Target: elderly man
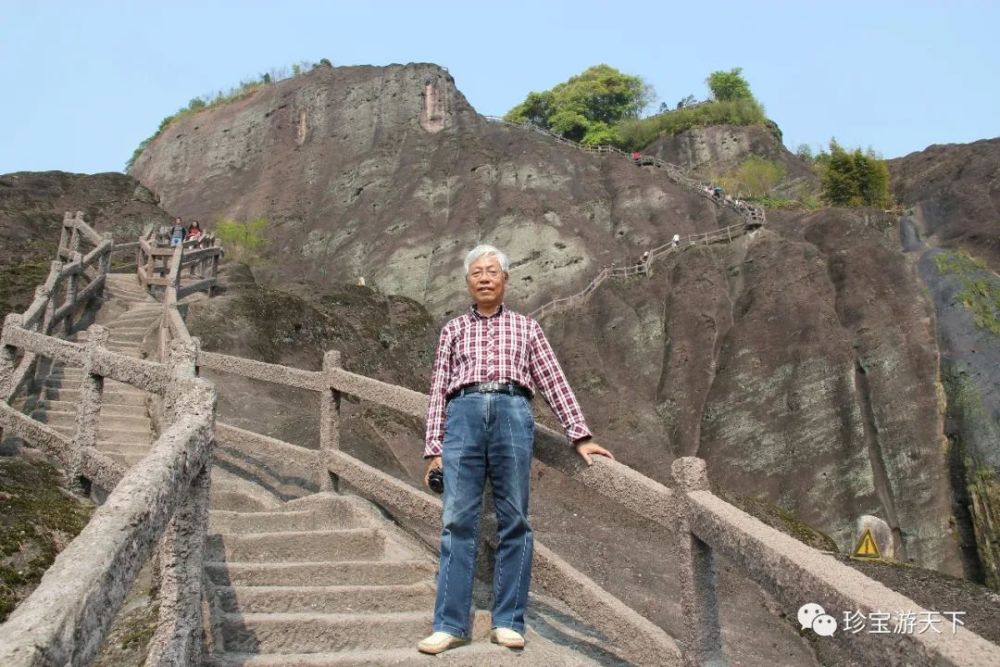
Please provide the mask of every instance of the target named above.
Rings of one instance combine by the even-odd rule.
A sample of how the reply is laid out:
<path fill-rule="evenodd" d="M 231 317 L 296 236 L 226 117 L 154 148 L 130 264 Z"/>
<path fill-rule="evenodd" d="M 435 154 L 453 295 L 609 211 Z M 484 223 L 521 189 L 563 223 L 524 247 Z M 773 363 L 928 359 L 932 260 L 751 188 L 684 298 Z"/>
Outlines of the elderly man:
<path fill-rule="evenodd" d="M 512 648 L 524 648 L 524 616 L 530 582 L 533 540 L 528 518 L 529 478 L 535 428 L 530 402 L 536 387 L 550 404 L 577 452 L 589 466 L 595 454 L 613 458 L 611 453 L 593 441 L 579 405 L 538 322 L 505 308 L 503 301 L 510 266 L 506 255 L 490 245 L 479 245 L 465 257 L 466 285 L 474 301 L 468 312 L 446 323 L 441 332 L 433 368 L 424 455 L 429 460 L 425 482 L 434 468 L 443 468 L 444 488 L 440 562 L 433 625 L 434 633 L 418 644 L 420 652 L 435 654 L 468 642 L 480 511 L 485 479 L 489 476 L 494 495 L 498 526 L 491 641 Z"/>

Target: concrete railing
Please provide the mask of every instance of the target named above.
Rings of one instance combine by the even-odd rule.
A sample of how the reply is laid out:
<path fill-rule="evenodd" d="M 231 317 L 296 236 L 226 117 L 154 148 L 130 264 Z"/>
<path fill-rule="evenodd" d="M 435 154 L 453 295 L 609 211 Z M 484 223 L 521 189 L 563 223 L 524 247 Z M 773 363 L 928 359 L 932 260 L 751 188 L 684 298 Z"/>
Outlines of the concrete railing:
<path fill-rule="evenodd" d="M 672 467 L 676 488 L 667 487 L 618 462 L 596 457 L 594 466 L 584 466 L 561 434 L 538 424 L 534 455 L 542 462 L 677 536 L 676 561 L 681 584 L 685 631 L 677 641 L 585 577 L 536 541 L 534 568 L 536 583 L 586 617 L 602 619 L 602 628 L 624 652 L 627 660 L 639 665 L 724 665 L 716 590 L 714 562 L 718 554 L 726 557 L 780 602 L 791 615 L 805 602 L 815 602 L 827 609 L 900 612 L 929 613 L 914 602 L 835 559 L 783 534 L 717 497 L 709 490 L 704 461 L 693 457 L 678 458 Z M 338 351 L 326 353 L 322 371 L 309 371 L 215 353 L 200 352 L 198 366 L 320 393 L 320 451 L 302 448 L 298 460 L 317 462 L 320 488 L 329 488 L 329 472 L 363 495 L 410 518 L 436 525 L 442 509 L 439 500 L 339 450 L 339 407 L 343 393 L 422 419 L 426 416 L 428 398 L 425 394 L 343 370 Z M 871 635 L 852 641 L 850 647 L 865 664 L 994 666 L 1000 663 L 1000 647 L 959 626 L 954 634 L 897 634 L 887 638 Z M 286 454 L 297 446 L 282 442 Z"/>
<path fill-rule="evenodd" d="M 20 326 L 30 331 L 48 334 L 60 325 L 66 336 L 77 330 L 85 313 L 85 305 L 103 291 L 113 245 L 110 234 L 99 235 L 84 221 L 82 212 L 68 213 L 64 215 L 56 260 L 51 263 L 49 273 L 44 283 L 35 289 L 35 298 L 20 318 Z M 17 395 L 34 377 L 38 361 L 34 353 L 25 352 L 11 375 L 7 379 L 8 386 L 0 386 L 0 391 L 8 399 Z"/>
<path fill-rule="evenodd" d="M 218 267 L 223 251 L 214 234 L 204 234 L 196 239 L 187 240 L 173 247 L 169 246 L 169 239 L 164 231 L 150 233 L 138 240 L 136 264 L 139 283 L 144 287 L 164 287 L 173 286 L 179 299 L 195 291 L 208 290 L 210 297 L 217 282 Z M 190 284 L 181 286 L 182 268 L 189 267 L 189 275 L 198 279 Z"/>
<path fill-rule="evenodd" d="M 651 275 L 651 268 L 654 261 L 676 250 L 693 245 L 706 245 L 726 241 L 730 242 L 749 232 L 752 228 L 745 224 L 730 226 L 716 231 L 685 236 L 676 242 L 667 242 L 648 251 L 643 259 L 635 263 L 620 267 L 614 265 L 603 267 L 591 282 L 581 291 L 572 295 L 555 299 L 535 309 L 528 314 L 535 319 L 540 319 L 555 312 L 577 304 L 585 299 L 602 283 L 609 278 L 623 278 L 640 275 Z"/>
<path fill-rule="evenodd" d="M 194 376 L 195 346 L 174 342 L 168 364 L 139 360 L 104 349 L 108 330 L 94 324 L 85 346 L 23 329 L 19 315 L 8 315 L 0 340 L 0 384 L 5 386 L 14 369 L 13 361 L 19 349 L 83 371 L 74 438 L 67 438 L 0 401 L 0 427 L 56 457 L 71 475 L 111 492 L 80 535 L 67 546 L 47 572 L 38 588 L 18 606 L 0 630 L 0 664 L 6 666 L 63 664 L 88 665 L 140 569 L 160 542 L 161 616 L 146 665 L 188 665 L 200 660 L 202 548 L 207 521 L 209 468 L 214 429 L 215 391 L 211 384 Z M 162 396 L 165 428 L 143 460 L 126 470 L 97 450 L 97 424 L 106 377 Z"/>
<path fill-rule="evenodd" d="M 4 667 L 89 664 L 140 570 L 156 549 L 160 584 L 160 616 L 145 665 L 194 665 L 201 661 L 203 544 L 207 523 L 211 453 L 214 440 L 215 390 L 211 384 L 194 376 L 198 339 L 175 339 L 167 357 L 156 361 L 141 360 L 107 350 L 108 329 L 91 325 L 85 345 L 46 335 L 61 312 L 40 298 L 22 315 L 7 315 L 0 338 L 0 428 L 55 457 L 71 478 L 109 494 L 82 532 L 57 557 L 34 592 L 19 605 L 0 628 L 0 662 Z M 146 457 L 127 470 L 97 449 L 98 425 L 106 378 L 126 383 L 159 397 L 161 432 Z M 82 369 L 74 437 L 70 438 L 8 405 L 29 358 Z M 81 270 L 100 256 L 100 272 L 90 284 L 102 286 L 113 244 L 109 239 L 101 239 L 100 250 L 77 260 L 78 252 L 64 253 L 63 241 L 74 247 L 73 228 L 80 238 L 97 241 L 79 217 L 68 215 L 59 252 Z M 52 273 L 46 287 L 68 275 L 65 265 Z M 82 289 L 76 295 L 78 300 L 88 296 Z"/>

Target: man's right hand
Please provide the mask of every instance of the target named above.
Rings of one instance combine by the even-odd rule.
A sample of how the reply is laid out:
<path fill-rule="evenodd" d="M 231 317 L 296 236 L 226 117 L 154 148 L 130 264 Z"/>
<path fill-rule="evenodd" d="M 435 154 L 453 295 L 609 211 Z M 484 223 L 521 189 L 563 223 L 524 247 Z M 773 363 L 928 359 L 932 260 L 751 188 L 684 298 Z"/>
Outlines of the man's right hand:
<path fill-rule="evenodd" d="M 424 480 L 425 486 L 429 488 L 429 475 L 431 471 L 436 468 L 442 468 L 442 460 L 441 456 L 431 457 L 428 461 L 428 465 L 427 469 L 425 473 Z"/>

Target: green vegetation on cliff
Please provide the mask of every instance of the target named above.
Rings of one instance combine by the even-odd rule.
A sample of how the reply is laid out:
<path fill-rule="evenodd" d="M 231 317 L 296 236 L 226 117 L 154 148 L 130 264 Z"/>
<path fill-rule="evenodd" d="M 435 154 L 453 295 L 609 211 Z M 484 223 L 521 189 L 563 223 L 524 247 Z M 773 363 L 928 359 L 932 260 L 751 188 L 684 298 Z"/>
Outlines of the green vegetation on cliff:
<path fill-rule="evenodd" d="M 61 549 L 80 532 L 89 519 L 92 508 L 75 497 L 63 488 L 63 477 L 57 469 L 45 462 L 17 457 L 0 457 L 0 622 L 4 621 L 17 604 L 34 589 Z"/>
<path fill-rule="evenodd" d="M 636 118 L 652 99 L 652 89 L 637 76 L 627 75 L 608 65 L 601 64 L 592 67 L 547 91 L 529 93 L 525 100 L 506 114 L 505 118 L 511 122 L 535 124 L 571 140 L 591 145 L 616 143 L 615 126 L 626 119 Z"/>
<path fill-rule="evenodd" d="M 934 259 L 937 270 L 941 273 L 955 276 L 960 281 L 960 290 L 956 295 L 956 300 L 961 303 L 972 313 L 977 326 L 994 334 L 1000 336 L 1000 282 L 989 271 L 984 261 L 974 257 L 964 250 L 940 252 Z"/>
<path fill-rule="evenodd" d="M 712 72 L 706 80 L 712 96 L 710 100 L 698 103 L 690 95 L 679 102 L 676 109 L 668 110 L 661 104 L 661 113 L 642 119 L 638 115 L 653 99 L 654 91 L 638 77 L 626 74 L 606 65 L 597 65 L 547 91 L 529 93 L 525 100 L 506 114 L 505 119 L 512 122 L 534 124 L 569 139 L 591 145 L 610 144 L 629 150 L 644 148 L 659 136 L 676 134 L 695 127 L 724 124 L 735 125 L 765 124 L 780 138 L 780 130 L 766 118 L 762 107 L 753 96 L 741 68 Z"/>
<path fill-rule="evenodd" d="M 158 137 L 167 127 L 184 117 L 197 112 L 244 98 L 263 87 L 285 79 L 295 77 L 319 67 L 332 67 L 332 63 L 324 57 L 317 63 L 311 64 L 304 62 L 293 64 L 290 69 L 286 67 L 274 69 L 254 79 L 241 81 L 239 85 L 224 91 L 220 90 L 214 94 L 193 98 L 190 102 L 175 113 L 164 118 L 155 133 L 141 142 L 127 161 L 125 167 L 126 172 L 130 171 L 135 162 L 150 143 Z"/>
<path fill-rule="evenodd" d="M 884 208 L 891 205 L 890 184 L 890 176 L 887 163 L 871 149 L 862 152 L 860 148 L 848 151 L 832 139 L 829 152 L 824 151 L 812 159 L 820 174 L 823 201 L 833 206 L 868 206 Z M 799 156 L 808 160 L 808 152 L 800 147 Z"/>

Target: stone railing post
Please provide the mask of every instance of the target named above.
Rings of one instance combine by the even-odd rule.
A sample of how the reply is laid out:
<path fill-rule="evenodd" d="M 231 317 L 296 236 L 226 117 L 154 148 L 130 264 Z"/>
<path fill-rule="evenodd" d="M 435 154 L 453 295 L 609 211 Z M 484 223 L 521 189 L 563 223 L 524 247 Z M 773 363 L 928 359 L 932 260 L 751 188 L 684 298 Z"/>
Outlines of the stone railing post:
<path fill-rule="evenodd" d="M 6 315 L 0 337 L 0 402 L 9 400 L 12 389 L 10 385 L 14 376 L 17 348 L 6 343 L 12 329 L 21 325 L 22 319 L 20 314 L 12 313 Z"/>
<path fill-rule="evenodd" d="M 78 291 L 80 274 L 73 273 L 65 278 L 66 281 L 65 298 L 63 306 L 68 307 L 67 315 L 64 320 L 64 330 L 67 337 L 72 334 L 73 320 L 73 312 L 76 303 Z M 71 254 L 70 259 L 70 263 L 76 262 L 81 260 L 82 256 L 79 252 L 74 250 Z"/>
<path fill-rule="evenodd" d="M 85 349 L 85 356 L 80 387 L 79 403 L 77 407 L 76 430 L 72 455 L 73 469 L 69 470 L 71 479 L 79 479 L 79 463 L 83 447 L 97 447 L 98 426 L 104 383 L 104 377 L 92 373 L 94 352 L 104 349 L 110 335 L 108 329 L 99 325 L 92 325 L 88 330 L 88 337 Z"/>
<path fill-rule="evenodd" d="M 44 297 L 47 301 L 42 320 L 40 326 L 37 330 L 41 333 L 47 335 L 49 334 L 55 310 L 55 290 L 47 290 L 43 284 L 35 288 L 35 298 Z M 63 265 L 61 261 L 56 260 L 51 263 L 51 272 L 57 273 L 61 272 Z"/>
<path fill-rule="evenodd" d="M 211 464 L 207 463 L 192 482 L 187 495 L 178 507 L 167 527 L 155 556 L 159 571 L 160 610 L 158 622 L 145 663 L 145 667 L 184 667 L 201 662 L 204 543 L 208 522 Z M 187 342 L 178 338 L 171 341 L 167 361 L 172 376 L 164 396 L 163 407 L 164 423 L 168 425 L 185 418 L 185 378 L 195 378 L 199 341 L 196 337 Z"/>
<path fill-rule="evenodd" d="M 112 244 L 100 261 L 100 270 L 98 276 L 105 275 L 110 272 L 111 268 L 112 256 L 114 247 L 113 242 L 113 234 L 110 232 L 104 232 L 102 236 L 106 241 L 112 241 Z"/>
<path fill-rule="evenodd" d="M 323 374 L 324 380 L 320 395 L 320 457 L 322 462 L 319 481 L 320 490 L 331 490 L 332 485 L 328 468 L 328 453 L 340 449 L 340 438 L 339 427 L 341 396 L 340 392 L 333 388 L 334 382 L 333 373 L 335 369 L 341 368 L 341 355 L 339 351 L 329 350 L 324 354 L 323 365 Z"/>
<path fill-rule="evenodd" d="M 678 545 L 677 560 L 681 582 L 681 601 L 684 618 L 684 663 L 690 667 L 726 665 L 722 650 L 716 589 L 716 579 L 711 548 L 690 531 L 687 492 L 710 490 L 704 460 L 696 457 L 680 457 L 672 463 L 672 474 L 677 484 L 682 511 L 677 533 Z"/>

